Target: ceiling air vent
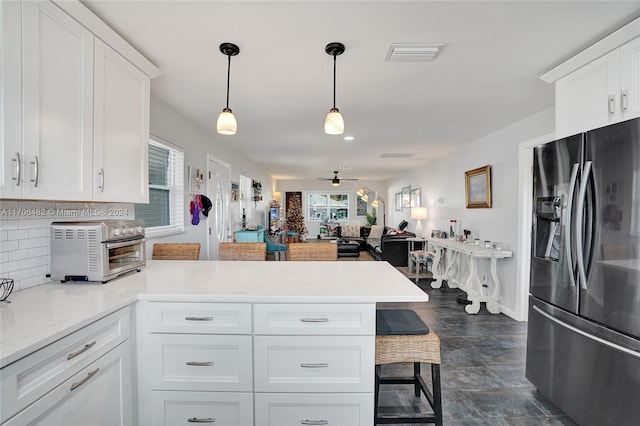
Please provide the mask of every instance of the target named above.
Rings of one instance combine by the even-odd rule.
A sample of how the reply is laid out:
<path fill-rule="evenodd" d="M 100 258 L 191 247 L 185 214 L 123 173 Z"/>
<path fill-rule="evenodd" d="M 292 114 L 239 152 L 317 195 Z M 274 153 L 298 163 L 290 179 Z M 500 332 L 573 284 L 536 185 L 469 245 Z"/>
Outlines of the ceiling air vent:
<path fill-rule="evenodd" d="M 423 61 L 431 61 L 435 58 L 445 45 L 446 44 L 404 44 L 394 43 L 390 45 L 390 46 L 384 59 L 388 60 Z"/>
<path fill-rule="evenodd" d="M 407 159 L 411 158 L 415 156 L 415 153 L 382 153 L 379 158 L 396 159 Z"/>

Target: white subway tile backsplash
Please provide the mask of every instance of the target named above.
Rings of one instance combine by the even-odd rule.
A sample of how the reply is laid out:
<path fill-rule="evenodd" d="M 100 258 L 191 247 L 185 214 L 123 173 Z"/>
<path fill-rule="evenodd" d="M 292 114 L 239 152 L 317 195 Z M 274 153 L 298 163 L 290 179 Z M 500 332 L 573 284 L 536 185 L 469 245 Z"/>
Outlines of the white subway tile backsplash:
<path fill-rule="evenodd" d="M 27 229 L 23 229 L 21 230 L 17 230 L 7 231 L 7 235 L 9 240 L 17 240 L 28 239 L 29 237 L 29 230 Z"/>
<path fill-rule="evenodd" d="M 3 242 L 0 246 L 0 252 L 7 252 L 17 250 L 19 249 L 19 240 L 15 240 L 13 241 L 7 241 Z"/>
<path fill-rule="evenodd" d="M 80 203 L 25 201 L 9 201 L 1 200 L 0 213 L 0 276 L 15 279 L 14 292 L 52 281 L 46 275 L 50 273 L 51 268 L 50 245 L 50 224 L 55 221 L 92 220 L 109 219 L 135 219 L 134 205 L 128 204 Z M 117 212 L 117 216 L 110 215 L 111 211 Z M 128 215 L 121 215 L 124 210 Z"/>
<path fill-rule="evenodd" d="M 8 252 L 8 260 L 11 261 L 19 261 L 25 259 L 29 257 L 29 253 L 28 250 L 13 250 L 15 251 Z"/>

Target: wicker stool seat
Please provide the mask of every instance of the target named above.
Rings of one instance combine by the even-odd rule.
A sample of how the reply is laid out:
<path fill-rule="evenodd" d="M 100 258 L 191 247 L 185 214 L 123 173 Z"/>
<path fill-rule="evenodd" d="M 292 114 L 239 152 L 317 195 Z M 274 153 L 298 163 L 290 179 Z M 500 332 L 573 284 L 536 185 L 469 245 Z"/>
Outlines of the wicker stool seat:
<path fill-rule="evenodd" d="M 375 424 L 435 423 L 442 426 L 442 408 L 440 378 L 440 342 L 438 336 L 430 330 L 414 311 L 399 309 L 377 310 L 376 333 L 375 401 Z M 419 397 L 423 394 L 433 411 L 432 415 L 418 417 L 412 416 L 379 416 L 378 409 L 379 386 L 386 384 L 414 384 L 414 396 Z M 381 377 L 381 365 L 393 363 L 413 363 L 413 377 Z M 430 390 L 420 374 L 420 362 L 431 364 L 432 385 Z"/>

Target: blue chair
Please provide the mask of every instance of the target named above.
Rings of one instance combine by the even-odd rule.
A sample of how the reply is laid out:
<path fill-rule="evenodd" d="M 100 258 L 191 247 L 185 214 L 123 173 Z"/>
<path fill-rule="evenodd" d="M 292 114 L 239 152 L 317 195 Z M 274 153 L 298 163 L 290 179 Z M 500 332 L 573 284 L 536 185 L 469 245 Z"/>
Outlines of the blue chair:
<path fill-rule="evenodd" d="M 280 244 L 272 241 L 267 237 L 267 232 L 264 232 L 264 240 L 267 244 L 266 250 L 267 254 L 273 253 L 276 260 L 281 260 L 281 253 L 285 253 L 288 249 L 288 246 L 284 244 Z"/>

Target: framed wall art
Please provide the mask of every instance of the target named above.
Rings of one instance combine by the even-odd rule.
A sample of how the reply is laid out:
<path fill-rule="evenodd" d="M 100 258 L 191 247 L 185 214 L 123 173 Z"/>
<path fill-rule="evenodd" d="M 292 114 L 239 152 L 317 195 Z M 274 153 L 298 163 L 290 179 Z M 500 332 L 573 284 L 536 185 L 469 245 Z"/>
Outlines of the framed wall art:
<path fill-rule="evenodd" d="M 489 165 L 487 165 L 465 172 L 465 182 L 466 204 L 467 208 L 491 208 L 491 169 Z"/>
<path fill-rule="evenodd" d="M 368 206 L 367 201 L 364 201 L 361 196 L 357 196 L 356 201 L 356 216 L 366 216 L 367 210 L 368 210 Z"/>
<path fill-rule="evenodd" d="M 421 206 L 421 188 L 417 187 L 419 188 L 414 188 L 410 190 L 410 207 L 417 207 Z"/>
<path fill-rule="evenodd" d="M 234 202 L 239 202 L 240 198 L 240 192 L 239 183 L 231 181 L 231 201 Z"/>
<path fill-rule="evenodd" d="M 402 207 L 403 209 L 408 208 L 410 208 L 410 196 L 411 186 L 409 185 L 402 188 Z"/>

